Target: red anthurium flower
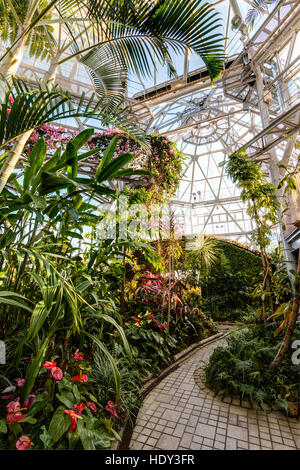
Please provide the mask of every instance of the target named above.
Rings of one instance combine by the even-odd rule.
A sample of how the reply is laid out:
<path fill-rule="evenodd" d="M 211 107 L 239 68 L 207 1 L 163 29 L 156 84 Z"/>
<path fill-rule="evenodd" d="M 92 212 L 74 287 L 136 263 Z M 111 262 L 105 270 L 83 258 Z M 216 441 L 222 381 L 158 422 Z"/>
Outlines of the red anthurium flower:
<path fill-rule="evenodd" d="M 106 406 L 106 410 L 112 414 L 116 419 L 120 419 L 119 418 L 116 411 L 114 403 L 112 401 L 108 401 L 107 405 Z"/>
<path fill-rule="evenodd" d="M 77 352 L 74 354 L 71 353 L 70 355 L 73 359 L 82 360 L 84 359 L 84 357 L 83 353 Z"/>
<path fill-rule="evenodd" d="M 17 450 L 28 450 L 30 447 L 31 443 L 31 439 L 29 437 L 25 436 L 21 436 L 16 443 L 16 446 Z"/>
<path fill-rule="evenodd" d="M 7 406 L 7 410 L 8 414 L 7 414 L 6 418 L 8 422 L 19 422 L 19 421 L 27 416 L 26 414 L 22 414 L 21 410 L 21 406 L 18 400 L 17 400 L 10 402 Z"/>
<path fill-rule="evenodd" d="M 62 379 L 63 375 L 63 373 L 61 369 L 57 367 L 53 367 L 51 370 L 51 373 L 54 378 L 59 381 Z"/>
<path fill-rule="evenodd" d="M 74 409 L 75 412 L 81 415 L 85 407 L 85 404 L 83 403 L 78 404 L 80 405 L 76 404 L 75 404 L 73 409 Z"/>
<path fill-rule="evenodd" d="M 97 409 L 96 405 L 92 402 L 87 402 L 87 405 L 92 411 L 97 412 Z"/>
<path fill-rule="evenodd" d="M 88 380 L 88 376 L 85 374 L 80 374 L 82 375 L 78 375 L 72 378 L 71 380 L 74 381 L 87 382 Z"/>
<path fill-rule="evenodd" d="M 22 414 L 21 412 L 17 412 L 15 413 L 8 413 L 6 417 L 7 421 L 13 423 L 19 422 L 21 420 L 27 416 L 27 414 Z"/>
<path fill-rule="evenodd" d="M 22 387 L 24 385 L 25 381 L 25 379 L 21 378 L 14 378 L 14 381 L 17 383 L 18 387 Z"/>
<path fill-rule="evenodd" d="M 15 413 L 21 409 L 21 406 L 18 400 L 16 400 L 9 403 L 8 402 L 7 409 L 8 413 Z"/>
<path fill-rule="evenodd" d="M 77 426 L 77 419 L 83 419 L 80 414 L 74 412 L 76 411 L 73 410 L 64 410 L 64 412 L 70 416 L 70 423 L 71 421 L 70 431 L 71 433 L 74 432 Z"/>
<path fill-rule="evenodd" d="M 29 395 L 24 405 L 24 406 L 26 409 L 30 409 L 31 405 L 32 406 L 35 396 L 35 394 L 30 394 L 32 395 Z"/>
<path fill-rule="evenodd" d="M 57 363 L 56 365 L 56 362 L 52 362 L 46 361 L 43 365 L 44 368 L 50 370 L 55 367 L 56 367 Z"/>

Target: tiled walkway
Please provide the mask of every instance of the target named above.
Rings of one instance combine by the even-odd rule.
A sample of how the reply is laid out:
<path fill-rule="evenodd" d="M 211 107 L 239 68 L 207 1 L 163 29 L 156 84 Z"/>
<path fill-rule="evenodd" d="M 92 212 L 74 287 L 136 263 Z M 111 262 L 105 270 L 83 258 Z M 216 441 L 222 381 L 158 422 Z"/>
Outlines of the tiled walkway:
<path fill-rule="evenodd" d="M 237 401 L 232 404 L 223 402 L 205 389 L 201 390 L 194 380 L 194 373 L 202 364 L 207 362 L 214 348 L 222 344 L 225 339 L 221 339 L 209 344 L 198 351 L 177 369 L 160 382 L 156 388 L 148 394 L 139 412 L 129 449 L 203 450 L 216 449 L 237 449 L 276 450 L 282 449 L 291 450 L 300 449 L 300 424 L 297 419 L 287 418 L 280 412 L 270 412 L 266 414 L 262 410 L 249 409 L 239 406 Z"/>

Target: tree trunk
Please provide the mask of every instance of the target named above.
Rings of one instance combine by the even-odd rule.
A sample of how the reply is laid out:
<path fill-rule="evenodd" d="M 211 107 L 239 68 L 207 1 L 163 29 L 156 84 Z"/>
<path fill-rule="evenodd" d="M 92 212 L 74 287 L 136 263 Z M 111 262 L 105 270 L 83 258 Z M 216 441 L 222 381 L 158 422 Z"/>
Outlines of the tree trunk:
<path fill-rule="evenodd" d="M 1 194 L 9 178 L 20 158 L 24 148 L 33 131 L 33 129 L 26 132 L 20 136 L 16 139 L 12 149 L 7 156 L 3 165 L 0 171 L 0 194 Z M 53 85 L 55 80 L 58 66 L 56 61 L 51 63 L 49 69 L 46 73 L 42 81 L 43 87 L 49 79 Z M 19 62 L 20 64 L 21 58 Z"/>
<path fill-rule="evenodd" d="M 280 366 L 287 351 L 291 343 L 296 324 L 296 321 L 299 313 L 300 299 L 300 279 L 299 276 L 296 280 L 296 286 L 294 298 L 291 312 L 289 313 L 288 324 L 284 339 L 278 351 L 276 356 L 270 365 L 270 369 L 276 369 Z M 297 272 L 300 277 L 300 250 L 299 248 L 298 259 L 298 265 Z"/>
<path fill-rule="evenodd" d="M 60 54 L 55 55 L 57 56 L 52 57 L 49 67 L 42 80 L 42 83 L 44 87 L 48 82 L 48 86 L 50 85 L 54 85 L 56 78 L 58 67 L 58 62 L 60 58 Z"/>
<path fill-rule="evenodd" d="M 18 43 L 15 47 L 11 49 L 5 58 L 0 63 L 0 97 L 1 103 L 3 103 L 7 90 L 7 82 L 10 82 L 11 78 L 15 76 L 16 73 L 23 58 L 26 48 L 25 44 L 25 40 Z"/>
<path fill-rule="evenodd" d="M 5 186 L 19 159 L 25 145 L 32 132 L 32 130 L 26 132 L 17 139 L 14 144 L 12 149 L 9 154 L 6 158 L 0 172 L 0 194 L 1 194 Z"/>

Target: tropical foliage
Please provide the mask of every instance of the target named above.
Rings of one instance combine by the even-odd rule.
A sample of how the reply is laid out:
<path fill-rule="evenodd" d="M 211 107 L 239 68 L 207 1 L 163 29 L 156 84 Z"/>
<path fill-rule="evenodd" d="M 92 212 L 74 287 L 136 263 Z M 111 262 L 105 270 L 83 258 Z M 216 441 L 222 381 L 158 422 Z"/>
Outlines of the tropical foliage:
<path fill-rule="evenodd" d="M 274 337 L 274 326 L 270 325 L 267 329 L 262 323 L 251 327 L 240 332 L 233 333 L 228 339 L 228 346 L 216 348 L 211 357 L 209 364 L 206 369 L 206 377 L 208 385 L 214 389 L 216 393 L 223 395 L 233 395 L 256 402 L 261 408 L 266 409 L 266 405 L 288 412 L 288 402 L 297 403 L 299 399 L 298 366 L 291 363 L 290 356 L 286 357 L 275 374 L 269 366 L 282 340 L 282 335 Z M 295 333 L 295 339 L 300 337 L 299 328 Z"/>

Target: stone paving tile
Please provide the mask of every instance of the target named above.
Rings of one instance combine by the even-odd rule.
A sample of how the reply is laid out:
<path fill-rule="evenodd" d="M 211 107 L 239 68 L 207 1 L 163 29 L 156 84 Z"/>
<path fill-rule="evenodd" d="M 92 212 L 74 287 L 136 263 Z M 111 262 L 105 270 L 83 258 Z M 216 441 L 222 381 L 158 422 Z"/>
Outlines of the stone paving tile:
<path fill-rule="evenodd" d="M 162 380 L 158 386 L 147 395 L 139 412 L 130 445 L 130 449 L 193 450 L 263 450 L 293 450 L 300 449 L 300 422 L 296 419 L 288 418 L 278 411 L 272 411 L 265 413 L 258 409 L 250 408 L 249 402 L 242 402 L 243 407 L 239 406 L 241 401 L 235 398 L 222 401 L 211 393 L 195 384 L 194 375 L 201 365 L 207 363 L 212 352 L 218 346 L 224 344 L 224 340 L 217 340 L 199 350 L 176 370 Z"/>

